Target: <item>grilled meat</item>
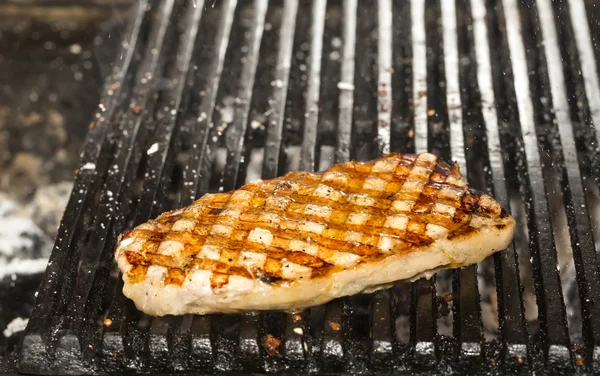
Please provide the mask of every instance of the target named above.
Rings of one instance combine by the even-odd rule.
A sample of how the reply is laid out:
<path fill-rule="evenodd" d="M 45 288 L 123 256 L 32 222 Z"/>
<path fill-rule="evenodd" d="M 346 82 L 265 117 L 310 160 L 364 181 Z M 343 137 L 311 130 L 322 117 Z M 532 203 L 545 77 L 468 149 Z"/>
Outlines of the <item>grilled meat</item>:
<path fill-rule="evenodd" d="M 123 274 L 125 295 L 134 301 L 138 309 L 152 315 L 226 313 L 269 309 L 295 310 L 324 303 L 338 297 L 377 290 L 399 280 L 414 280 L 423 276 L 429 277 L 438 270 L 477 263 L 489 255 L 507 247 L 513 236 L 515 222 L 492 197 L 470 190 L 457 165 L 451 166 L 431 154 L 423 153 L 418 155 L 390 154 L 368 163 L 354 161 L 336 165 L 321 173 L 292 172 L 282 177 L 266 181 L 254 181 L 233 192 L 205 195 L 188 207 L 165 213 L 122 236 L 114 255 Z"/>

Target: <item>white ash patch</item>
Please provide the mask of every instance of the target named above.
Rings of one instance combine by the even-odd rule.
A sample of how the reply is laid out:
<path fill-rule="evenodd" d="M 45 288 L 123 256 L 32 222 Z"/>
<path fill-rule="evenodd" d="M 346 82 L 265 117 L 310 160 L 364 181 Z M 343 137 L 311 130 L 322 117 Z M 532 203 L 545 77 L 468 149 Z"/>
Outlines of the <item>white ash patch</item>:
<path fill-rule="evenodd" d="M 21 274 L 32 274 L 41 272 L 45 269 L 51 249 L 51 242 L 37 225 L 30 219 L 22 216 L 18 211 L 17 205 L 12 201 L 0 196 L 0 280 L 8 275 Z"/>
<path fill-rule="evenodd" d="M 44 272 L 47 266 L 48 262 L 48 258 L 28 259 L 15 258 L 8 262 L 4 264 L 0 260 L 0 280 L 10 275 L 14 280 L 14 276 L 21 275 L 36 274 Z"/>
<path fill-rule="evenodd" d="M 50 252 L 50 245 L 48 240 L 40 229 L 31 219 L 24 217 L 19 214 L 17 205 L 12 201 L 0 196 L 0 265 L 5 262 L 15 257 L 22 257 L 33 258 L 43 256 L 48 256 Z"/>
<path fill-rule="evenodd" d="M 3 335 L 8 338 L 9 337 L 16 333 L 23 331 L 26 327 L 29 320 L 30 319 L 24 319 L 20 317 L 17 317 L 11 321 L 3 331 Z"/>
<path fill-rule="evenodd" d="M 56 237 L 59 224 L 68 201 L 74 184 L 71 182 L 64 181 L 59 183 L 39 187 L 36 192 L 32 200 L 26 207 L 24 211 L 25 215 L 33 220 L 37 226 L 39 226 L 48 237 L 53 239 Z"/>

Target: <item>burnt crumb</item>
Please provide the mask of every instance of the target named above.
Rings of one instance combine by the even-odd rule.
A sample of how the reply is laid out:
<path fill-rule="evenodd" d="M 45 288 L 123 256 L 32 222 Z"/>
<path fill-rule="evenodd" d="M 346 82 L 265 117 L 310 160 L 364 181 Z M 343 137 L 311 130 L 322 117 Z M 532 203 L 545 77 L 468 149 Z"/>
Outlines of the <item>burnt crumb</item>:
<path fill-rule="evenodd" d="M 209 214 L 212 215 L 217 215 L 221 213 L 222 209 L 218 208 L 210 208 Z"/>
<path fill-rule="evenodd" d="M 503 219 L 509 216 L 507 212 L 506 212 L 504 208 L 501 209 L 500 218 Z"/>
<path fill-rule="evenodd" d="M 277 277 L 266 274 L 260 274 L 256 277 L 261 281 L 267 283 L 272 284 L 276 282 L 282 278 L 278 277 Z"/>
<path fill-rule="evenodd" d="M 498 224 L 497 226 L 496 224 L 496 228 L 501 230 L 502 229 L 503 229 L 507 226 L 503 224 Z"/>
<path fill-rule="evenodd" d="M 451 295 L 452 294 L 447 294 L 443 296 L 436 296 L 438 314 L 443 317 L 449 316 L 450 312 L 450 308 L 448 303 L 452 300 Z M 450 295 L 450 299 L 448 300 L 446 296 L 446 295 Z"/>
<path fill-rule="evenodd" d="M 279 350 L 282 341 L 279 339 L 275 337 L 270 334 L 268 334 L 266 339 L 262 344 L 263 347 L 269 356 L 278 358 L 281 357 Z"/>
<path fill-rule="evenodd" d="M 290 182 L 288 181 L 281 181 L 276 185 L 275 190 L 288 190 L 292 189 L 292 186 Z M 303 176 L 300 176 L 300 178 L 303 178 Z"/>
<path fill-rule="evenodd" d="M 516 365 L 517 363 L 520 367 L 521 366 L 525 364 L 525 360 L 523 356 L 519 355 L 516 358 Z"/>

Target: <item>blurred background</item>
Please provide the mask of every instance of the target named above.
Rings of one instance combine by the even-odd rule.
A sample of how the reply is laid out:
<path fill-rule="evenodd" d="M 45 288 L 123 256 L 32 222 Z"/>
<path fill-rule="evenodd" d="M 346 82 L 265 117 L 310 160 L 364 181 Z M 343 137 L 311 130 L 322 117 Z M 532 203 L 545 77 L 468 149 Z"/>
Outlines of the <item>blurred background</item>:
<path fill-rule="evenodd" d="M 15 351 L 33 305 L 35 291 L 40 281 L 56 235 L 57 228 L 71 191 L 74 171 L 78 163 L 79 150 L 99 99 L 99 93 L 116 51 L 132 0 L 3 0 L 0 4 L 0 374 L 14 372 Z"/>

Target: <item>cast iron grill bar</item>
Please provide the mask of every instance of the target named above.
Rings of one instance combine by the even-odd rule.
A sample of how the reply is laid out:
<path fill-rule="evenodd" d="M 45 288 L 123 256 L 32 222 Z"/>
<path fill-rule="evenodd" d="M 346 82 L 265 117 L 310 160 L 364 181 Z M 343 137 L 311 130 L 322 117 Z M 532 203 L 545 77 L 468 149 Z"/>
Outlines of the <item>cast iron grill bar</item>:
<path fill-rule="evenodd" d="M 537 6 L 544 42 L 544 50 L 546 57 L 555 121 L 559 129 L 561 147 L 564 160 L 563 172 L 568 179 L 563 184 L 569 199 L 565 202 L 570 221 L 569 225 L 572 247 L 577 260 L 576 267 L 581 270 L 578 276 L 579 290 L 584 292 L 581 302 L 584 329 L 583 333 L 586 337 L 587 355 L 586 363 L 590 363 L 594 345 L 599 343 L 600 317 L 593 313 L 593 306 L 600 304 L 598 272 L 598 262 L 591 230 L 591 226 L 586 208 L 585 196 L 579 166 L 578 158 L 568 104 L 566 96 L 566 87 L 560 60 L 560 53 L 554 20 L 552 5 L 548 0 L 537 0 Z M 561 273 L 561 278 L 568 278 Z"/>
<path fill-rule="evenodd" d="M 293 51 L 296 26 L 296 20 L 298 16 L 298 2 L 293 0 L 285 0 L 283 6 L 283 12 L 279 34 L 277 57 L 274 80 L 271 84 L 273 88 L 269 104 L 268 128 L 265 143 L 261 177 L 266 180 L 278 177 L 283 169 L 280 163 L 284 161 L 282 148 L 283 134 L 283 128 Z M 304 316 L 306 311 L 299 314 L 265 313 L 260 314 L 260 343 L 265 343 L 270 335 L 277 337 L 283 336 L 285 340 L 281 346 L 281 352 L 285 358 L 286 364 L 302 370 L 306 365 L 305 352 L 306 341 L 305 332 L 307 326 Z M 264 362 L 264 368 L 271 370 L 280 370 L 283 366 L 278 359 L 273 358 Z"/>
<path fill-rule="evenodd" d="M 268 179 L 275 178 L 278 174 L 280 170 L 280 159 L 282 151 L 281 147 L 284 116 L 286 104 L 290 70 L 293 48 L 294 35 L 296 27 L 296 20 L 298 12 L 298 2 L 294 0 L 285 0 L 278 49 L 277 64 L 273 86 L 274 86 L 270 106 L 271 113 L 268 119 L 268 132 L 265 144 L 262 175 L 262 179 Z"/>
<path fill-rule="evenodd" d="M 343 5 L 343 44 L 340 83 L 336 86 L 340 90 L 338 103 L 339 107 L 337 131 L 337 142 L 335 154 L 335 163 L 341 163 L 350 160 L 354 90 L 354 60 L 356 44 L 356 22 L 357 4 L 356 0 L 344 0 Z M 326 1 L 320 2 L 313 2 L 310 56 L 310 74 L 307 92 L 306 116 L 301 160 L 311 172 L 315 163 L 314 145 L 318 142 L 317 128 L 319 108 L 311 108 L 312 103 L 318 102 L 320 89 L 321 61 L 325 20 Z M 344 311 L 345 305 L 343 299 L 337 299 L 325 305 L 324 311 L 314 308 L 308 311 L 313 318 L 323 318 L 322 335 L 319 343 L 314 344 L 309 351 L 320 350 L 320 357 L 316 360 L 322 369 L 328 372 L 336 372 L 348 366 L 343 360 L 346 355 L 344 332 L 348 329 Z M 306 138 L 307 133 L 312 136 L 308 141 Z M 314 159 L 304 161 L 306 157 Z"/>
<path fill-rule="evenodd" d="M 377 52 L 378 60 L 378 78 L 377 83 L 378 87 L 377 106 L 378 117 L 377 122 L 377 154 L 382 155 L 390 152 L 391 129 L 392 93 L 392 2 L 388 0 L 378 0 L 378 48 Z M 372 342 L 370 360 L 374 367 L 382 369 L 393 361 L 393 351 L 394 335 L 391 308 L 391 296 L 388 290 L 375 292 L 371 301 L 371 333 L 370 338 Z"/>
<path fill-rule="evenodd" d="M 600 146 L 600 82 L 597 69 L 587 17 L 584 1 L 570 0 L 568 2 L 571 23 L 575 36 L 575 43 L 578 49 L 581 66 L 581 72 L 585 86 L 586 94 L 589 104 L 591 117 L 596 130 L 596 147 Z"/>
<path fill-rule="evenodd" d="M 146 150 L 147 158 L 143 188 L 134 221 L 134 226 L 155 217 L 162 212 L 164 197 L 160 197 L 161 192 L 170 181 L 170 170 L 174 160 L 173 155 L 175 153 L 171 144 L 176 123 L 178 110 L 181 102 L 192 55 L 202 13 L 203 7 L 190 1 L 181 9 L 183 18 L 182 30 L 175 53 L 175 58 L 169 67 L 165 79 L 170 84 L 168 88 L 160 93 L 160 97 L 156 105 L 158 113 L 156 117 L 157 124 L 152 127 L 155 131 L 148 143 L 150 147 Z M 169 323 L 166 318 L 152 318 L 147 338 L 150 355 L 150 363 L 155 362 L 159 364 L 166 363 L 174 364 L 171 358 L 173 345 L 168 346 L 169 334 Z M 181 320 L 169 320 L 176 323 Z M 167 161 L 172 161 L 168 166 Z"/>
<path fill-rule="evenodd" d="M 290 314 L 286 315 L 285 329 L 284 336 L 285 340 L 282 345 L 282 352 L 288 364 L 297 369 L 308 369 L 306 362 L 305 348 L 308 349 L 305 336 L 309 329 L 305 318 L 306 312 L 301 312 L 303 313 L 292 315 Z"/>
<path fill-rule="evenodd" d="M 414 152 L 414 126 L 413 109 L 412 105 L 413 101 L 412 64 L 412 24 L 410 20 L 411 10 L 411 5 L 409 1 L 404 2 L 392 2 L 393 30 L 392 36 L 393 40 L 392 58 L 394 69 L 394 74 L 392 75 L 393 93 L 394 99 L 392 103 L 393 108 L 392 121 L 392 132 L 391 149 L 400 152 Z"/>
<path fill-rule="evenodd" d="M 443 37 L 444 65 L 446 77 L 446 98 L 447 108 L 450 125 L 450 144 L 452 160 L 459 164 L 462 174 L 467 176 L 467 166 L 465 155 L 463 130 L 462 103 L 461 98 L 459 74 L 458 37 L 457 26 L 456 5 L 454 1 L 441 1 L 441 16 L 443 28 Z"/>
<path fill-rule="evenodd" d="M 255 78 L 256 69 L 258 64 L 260 44 L 264 30 L 266 13 L 268 4 L 268 0 L 255 0 L 253 6 L 255 16 L 250 31 L 251 35 L 248 41 L 248 50 L 239 81 L 239 86 L 238 91 L 234 105 L 234 119 L 232 124 L 225 137 L 225 143 L 228 151 L 227 162 L 223 170 L 221 178 L 221 188 L 225 191 L 232 190 L 238 187 L 238 178 L 242 154 L 244 147 L 244 140 L 246 135 L 250 105 Z"/>
<path fill-rule="evenodd" d="M 320 126 L 323 122 L 324 115 L 320 118 L 322 108 L 319 107 L 322 92 L 326 97 L 328 94 L 326 85 L 321 85 L 322 81 L 331 78 L 323 76 L 323 69 L 327 67 L 324 42 L 327 5 L 327 0 L 317 0 L 312 2 L 308 78 L 308 85 L 306 91 L 305 118 L 302 145 L 300 159 L 300 168 L 308 171 L 321 170 L 325 167 L 319 160 L 319 156 L 322 146 L 323 138 L 320 133 Z M 352 333 L 351 320 L 352 312 L 348 312 L 348 301 L 342 297 L 326 304 L 324 311 L 316 308 L 309 309 L 313 317 L 324 322 L 319 346 L 321 351 L 320 356 L 316 359 L 323 369 L 329 372 L 339 372 L 350 367 L 355 361 L 356 354 L 350 352 L 348 345 Z M 344 47 L 355 49 L 354 45 L 350 46 L 345 44 Z"/>
<path fill-rule="evenodd" d="M 300 169 L 307 171 L 314 171 L 317 163 L 316 156 L 316 148 L 318 133 L 317 126 L 319 119 L 319 101 L 321 78 L 321 68 L 324 30 L 327 0 L 315 0 L 312 5 L 311 14 L 312 25 L 310 34 L 311 34 L 309 71 L 308 86 L 306 94 L 305 115 L 303 139 L 300 161 Z"/>
<path fill-rule="evenodd" d="M 424 279 L 420 279 L 412 284 L 412 307 L 411 309 L 413 318 L 411 324 L 412 330 L 414 334 L 410 333 L 412 338 L 414 336 L 414 362 L 421 367 L 430 367 L 425 369 L 431 370 L 432 364 L 435 360 L 435 352 L 434 341 L 436 333 L 436 315 L 434 301 L 435 303 L 435 289 L 431 282 Z"/>
<path fill-rule="evenodd" d="M 213 117 L 216 100 L 224 65 L 227 49 L 229 45 L 231 31 L 234 20 L 237 0 L 226 0 L 222 6 L 222 11 L 217 34 L 215 38 L 216 42 L 216 51 L 207 74 L 209 78 L 200 104 L 184 122 L 190 131 L 192 148 L 187 162 L 184 167 L 183 174 L 183 186 L 179 206 L 188 206 L 208 189 L 208 176 L 211 163 L 206 161 L 211 149 L 210 134 L 213 127 Z M 197 75 L 206 73 L 198 71 Z"/>
<path fill-rule="evenodd" d="M 263 371 L 261 369 L 262 364 L 259 364 L 264 360 L 260 355 L 259 332 L 259 317 L 256 315 L 242 315 L 240 324 L 239 337 L 239 341 L 237 349 L 237 357 L 236 361 L 241 363 L 243 369 L 253 372 Z"/>
<path fill-rule="evenodd" d="M 581 267 L 574 261 L 579 261 L 577 251 L 574 247 L 577 242 L 576 227 L 572 227 L 569 234 L 569 223 L 574 224 L 574 218 L 571 210 L 570 193 L 566 184 L 567 178 L 561 144 L 560 130 L 557 125 L 553 108 L 552 91 L 548 68 L 549 63 L 543 48 L 543 32 L 540 25 L 540 19 L 535 10 L 542 13 L 545 9 L 521 7 L 521 17 L 530 21 L 522 24 L 525 49 L 531 52 L 527 54 L 528 71 L 537 71 L 537 75 L 530 78 L 531 97 L 537 122 L 536 129 L 540 150 L 545 150 L 540 155 L 545 181 L 549 209 L 552 214 L 551 221 L 557 253 L 558 263 L 556 267 L 559 275 L 562 287 L 564 302 L 568 308 L 566 325 L 570 339 L 571 363 L 565 362 L 570 366 L 577 364 L 585 364 L 586 352 L 591 357 L 591 347 L 584 348 L 581 344 L 585 342 L 582 337 L 582 321 L 585 326 L 590 321 L 582 318 L 587 303 L 582 304 L 580 298 L 585 299 L 586 291 L 582 287 L 585 283 L 584 276 L 578 275 Z M 567 349 L 559 349 L 568 356 Z M 550 133 L 554 141 L 550 142 Z M 572 278 L 575 273 L 577 278 Z"/>
<path fill-rule="evenodd" d="M 169 88 L 161 92 L 157 105 L 156 124 L 151 128 L 155 129 L 148 143 L 152 145 L 146 151 L 147 159 L 146 170 L 144 176 L 144 184 L 134 221 L 134 225 L 147 221 L 150 217 L 154 217 L 161 213 L 156 213 L 155 207 L 159 207 L 159 201 L 157 197 L 168 153 L 172 153 L 171 142 L 181 101 L 187 75 L 199 25 L 202 14 L 203 7 L 195 5 L 190 1 L 183 13 L 183 29 L 186 31 L 181 34 L 176 53 L 176 57 L 166 76 Z"/>
<path fill-rule="evenodd" d="M 343 45 L 341 71 L 341 82 L 337 85 L 340 91 L 339 98 L 339 109 L 337 131 L 337 140 L 335 156 L 335 163 L 341 163 L 350 160 L 350 151 L 352 143 L 352 129 L 354 98 L 355 51 L 356 43 L 357 13 L 357 0 L 344 0 L 343 5 Z"/>
<path fill-rule="evenodd" d="M 320 345 L 321 355 L 319 360 L 321 368 L 324 372 L 338 372 L 344 369 L 344 357 L 345 355 L 343 331 L 344 303 L 342 299 L 337 299 L 325 305 L 324 323 L 323 328 L 322 341 Z M 317 311 L 314 308 L 312 312 Z"/>
<path fill-rule="evenodd" d="M 377 129 L 378 149 L 381 154 L 390 153 L 391 127 L 392 93 L 391 87 L 392 63 L 392 5 L 391 0 L 379 0 L 378 3 L 378 98 L 378 122 Z"/>
<path fill-rule="evenodd" d="M 207 72 L 199 69 L 194 74 L 193 81 L 199 81 L 204 73 L 209 77 L 199 104 L 184 115 L 182 122 L 189 131 L 190 138 L 189 142 L 190 147 L 188 159 L 184 165 L 182 175 L 182 190 L 177 207 L 189 206 L 195 199 L 205 193 L 209 185 L 211 162 L 212 158 L 210 154 L 215 142 L 210 141 L 210 136 L 213 125 L 213 115 L 232 27 L 234 20 L 237 0 L 229 0 L 221 4 L 221 12 L 214 44 L 214 53 Z M 215 355 L 214 344 L 211 337 L 211 318 L 204 315 L 192 315 L 191 318 L 186 318 L 177 329 L 178 333 L 190 333 L 184 337 L 188 348 L 183 351 L 184 356 L 188 351 L 192 354 L 189 358 L 188 366 L 198 369 L 211 369 L 215 366 L 213 360 Z M 198 89 L 192 89 L 194 99 Z"/>
<path fill-rule="evenodd" d="M 426 46 L 425 13 L 425 0 L 411 0 L 410 4 L 411 18 L 412 63 L 412 74 L 413 98 L 412 102 L 413 108 L 415 153 L 428 152 L 428 132 L 427 109 L 428 96 L 427 87 L 427 69 Z"/>
<path fill-rule="evenodd" d="M 164 183 L 164 166 L 169 160 L 171 135 L 174 127 L 176 112 L 171 112 L 178 107 L 183 88 L 184 80 L 187 74 L 188 62 L 194 42 L 200 15 L 200 10 L 186 12 L 185 30 L 180 37 L 176 57 L 168 68 L 167 77 L 171 86 L 161 94 L 158 103 L 146 102 L 138 104 L 145 111 L 149 111 L 156 104 L 160 110 L 151 121 L 155 124 L 145 129 L 144 137 L 136 140 L 140 148 L 146 144 L 146 139 L 159 142 L 154 143 L 146 153 L 149 157 L 151 164 L 147 164 L 144 187 L 132 222 L 136 224 L 146 220 L 162 208 L 162 198 L 157 196 L 159 188 L 159 184 Z M 145 315 L 141 316 L 129 305 L 124 312 L 118 307 L 108 312 L 108 316 L 114 318 L 115 327 L 121 327 L 121 333 L 126 343 L 124 353 L 131 359 L 135 359 L 140 351 L 139 346 L 147 347 L 154 353 L 157 347 L 165 346 L 166 339 L 160 338 L 157 343 L 156 332 L 167 334 L 157 329 L 161 319 L 156 319 L 150 332 L 150 336 L 143 333 L 147 325 L 136 325 L 140 321 L 150 324 L 153 319 Z M 141 86 L 152 81 L 157 81 L 156 77 L 158 73 L 158 64 L 154 70 L 141 70 L 142 74 L 137 78 Z M 132 188 L 135 175 L 135 169 L 122 177 L 123 183 L 127 185 L 126 192 Z M 151 43 L 146 51 L 152 56 L 161 56 L 161 49 L 154 48 L 155 44 Z M 167 17 L 167 25 L 175 4 L 165 4 L 168 8 L 168 12 L 164 13 L 160 10 L 158 15 Z M 160 358 L 141 361 L 145 365 L 154 361 L 166 361 L 167 355 L 163 354 Z M 103 253 L 111 257 L 114 243 L 106 244 L 106 248 Z M 167 32 L 165 28 L 161 39 L 164 41 Z M 119 233 L 123 228 L 115 228 L 113 232 Z M 120 295 L 121 281 L 117 291 Z M 136 108 L 134 103 L 133 111 L 141 111 Z M 132 342 L 138 345 L 126 346 Z M 158 172 L 152 168 L 158 168 Z M 152 135 L 155 130 L 156 134 Z"/>
<path fill-rule="evenodd" d="M 354 158 L 358 160 L 368 160 L 380 154 L 379 147 L 384 143 L 389 144 L 389 136 L 387 141 L 379 142 L 378 138 L 379 130 L 377 96 L 380 63 L 377 59 L 380 55 L 378 48 L 379 33 L 391 33 L 391 29 L 384 26 L 382 31 L 379 17 L 381 13 L 374 5 L 378 6 L 382 3 L 375 4 L 359 3 L 357 11 L 360 17 L 357 21 L 357 37 L 356 52 L 360 51 L 362 58 L 356 62 L 356 74 L 354 84 L 357 88 L 354 92 L 354 100 L 355 106 L 353 115 L 355 131 L 358 136 L 354 138 Z M 343 297 L 344 306 L 343 315 L 339 320 L 343 334 L 344 353 L 341 360 L 346 370 L 353 370 L 358 373 L 366 371 L 374 354 L 373 339 L 373 328 L 369 325 L 373 318 L 376 298 L 372 296 L 357 296 Z M 335 88 L 326 81 L 339 80 L 339 76 L 323 76 L 323 87 Z M 323 102 L 327 103 L 329 99 L 340 93 L 322 91 Z M 330 59 L 324 58 L 325 67 L 332 59 L 332 55 L 324 53 Z M 328 165 L 322 158 L 321 169 Z M 339 30 L 340 36 L 343 30 Z M 382 304 L 381 309 L 385 309 Z"/>
<path fill-rule="evenodd" d="M 555 11 L 555 23 L 558 29 L 557 33 L 563 42 L 559 44 L 562 59 L 567 67 L 564 71 L 566 81 L 574 83 L 566 87 L 574 129 L 576 146 L 579 151 L 586 150 L 585 154 L 580 152 L 578 157 L 583 179 L 582 182 L 591 224 L 596 250 L 600 245 L 600 192 L 599 187 L 600 163 L 597 133 L 598 124 L 594 122 L 592 99 L 587 93 L 586 85 L 589 85 L 583 72 L 581 57 L 576 43 L 571 42 L 577 38 L 574 27 L 571 23 L 572 15 L 567 2 L 552 3 Z M 597 39 L 597 29 L 594 29 L 589 36 L 592 40 Z M 600 353 L 600 346 L 596 346 L 595 351 Z M 598 359 L 597 352 L 593 358 Z"/>
<path fill-rule="evenodd" d="M 414 152 L 419 153 L 429 151 L 428 108 L 427 59 L 427 42 L 425 18 L 426 14 L 425 0 L 411 0 L 410 5 L 411 39 L 412 59 L 412 85 L 413 91 L 412 103 L 414 127 Z M 437 312 L 435 286 L 432 280 L 421 279 L 413 284 L 412 293 L 413 297 L 412 312 L 414 319 L 415 362 L 431 372 L 435 360 L 435 340 L 437 332 L 436 320 Z"/>
<path fill-rule="evenodd" d="M 252 22 L 245 37 L 246 53 L 242 58 L 243 64 L 237 89 L 237 93 L 234 103 L 234 115 L 233 122 L 227 130 L 225 136 L 225 145 L 227 149 L 227 161 L 221 174 L 219 190 L 228 191 L 235 189 L 240 185 L 238 181 L 247 129 L 249 113 L 259 56 L 260 47 L 265 25 L 265 21 L 268 3 L 266 0 L 254 0 L 252 8 L 254 10 Z M 258 371 L 260 361 L 258 355 L 260 346 L 258 342 L 259 338 L 258 317 L 242 317 L 241 321 L 237 316 L 230 317 L 218 316 L 213 322 L 213 331 L 218 331 L 229 326 L 240 326 L 237 335 L 237 345 L 234 353 L 228 349 L 235 341 L 230 337 L 216 345 L 218 354 L 216 367 L 226 370 L 230 370 L 239 367 L 247 367 L 251 370 Z M 241 364 L 231 364 L 231 360 Z"/>
<path fill-rule="evenodd" d="M 509 208 L 509 203 L 505 175 L 505 169 L 500 140 L 500 134 L 498 126 L 498 116 L 496 112 L 496 102 L 492 80 L 492 73 L 486 21 L 486 10 L 483 0 L 471 0 L 471 9 L 473 30 L 472 35 L 473 48 L 471 54 L 471 60 L 476 63 L 476 77 L 479 101 L 487 138 L 487 145 L 492 182 L 492 193 L 504 208 Z M 521 287 L 518 274 L 517 255 L 514 242 L 508 250 L 500 254 L 500 276 L 497 281 L 501 293 L 498 298 L 502 341 L 505 352 L 507 343 L 516 344 L 527 344 L 527 335 L 524 331 L 522 303 L 518 304 L 509 304 L 517 296 L 521 302 Z M 511 354 L 511 356 L 521 356 L 521 360 L 526 358 L 526 353 Z"/>
<path fill-rule="evenodd" d="M 543 329 L 541 333 L 542 337 L 542 350 L 546 358 L 550 349 L 547 342 L 551 339 L 558 346 L 569 346 L 569 341 L 567 333 L 565 311 L 559 277 L 556 270 L 557 260 L 557 255 L 553 237 L 549 231 L 551 227 L 540 159 L 536 136 L 535 123 L 533 116 L 533 105 L 529 96 L 530 88 L 524 47 L 520 32 L 518 5 L 515 0 L 503 0 L 503 7 L 505 14 L 506 33 L 514 81 L 514 92 L 516 100 L 518 115 L 518 120 L 521 127 L 528 179 L 527 184 L 527 196 L 531 199 L 528 214 L 528 220 L 530 227 L 530 246 L 534 260 L 534 272 L 537 268 L 536 284 L 544 289 L 536 288 L 537 292 L 543 296 L 537 298 L 542 304 L 539 308 L 539 316 Z"/>
<path fill-rule="evenodd" d="M 113 224 L 114 213 L 119 213 L 122 209 L 119 198 L 122 187 L 130 184 L 125 182 L 128 176 L 135 175 L 135 167 L 139 161 L 139 156 L 134 149 L 135 142 L 139 142 L 138 133 L 142 120 L 141 112 L 145 107 L 153 90 L 154 80 L 148 78 L 146 83 L 142 82 L 134 89 L 132 103 L 129 110 L 123 117 L 119 127 L 126 135 L 123 143 L 117 143 L 112 167 L 109 168 L 107 179 L 102 189 L 102 193 L 100 198 L 99 213 L 94 219 L 93 226 L 96 230 L 92 233 L 90 242 L 83 246 L 79 260 L 78 274 L 73 287 L 72 294 L 64 293 L 65 298 L 71 295 L 71 299 L 66 302 L 67 306 L 58 310 L 67 309 L 67 316 L 70 320 L 68 326 L 79 321 L 84 315 L 84 308 L 91 291 L 95 275 L 98 269 L 102 268 L 110 257 L 110 253 L 103 250 L 108 246 L 107 241 L 110 237 Z M 160 19 L 151 32 L 151 38 L 156 41 L 156 49 L 160 52 L 168 25 L 168 20 L 174 3 L 166 1 L 158 10 Z M 141 72 L 154 72 L 160 64 L 160 53 L 153 55 L 151 51 L 147 50 L 147 54 L 141 67 Z M 137 78 L 141 80 L 141 76 L 139 72 Z"/>
<path fill-rule="evenodd" d="M 393 103 L 391 151 L 406 153 L 414 152 L 414 121 L 412 103 L 413 99 L 412 90 L 412 71 L 411 2 L 405 2 L 393 2 L 392 16 L 394 29 L 392 34 L 393 42 L 392 56 L 394 67 L 394 73 L 392 77 L 392 87 L 394 98 Z M 395 336 L 394 347 L 394 353 L 398 369 L 410 372 L 413 356 L 415 352 L 416 332 L 415 328 L 417 320 L 415 292 L 414 287 L 417 283 L 401 282 L 394 285 L 392 298 L 395 303 L 393 307 L 394 319 L 394 332 Z"/>
<path fill-rule="evenodd" d="M 496 109 L 500 134 L 500 139 L 503 152 L 506 171 L 506 185 L 508 190 L 510 209 L 516 220 L 517 225 L 513 242 L 518 256 L 519 277 L 523 288 L 521 292 L 526 329 L 530 340 L 528 350 L 529 359 L 532 366 L 536 366 L 540 364 L 539 350 L 541 346 L 539 334 L 542 330 L 539 318 L 539 310 L 540 300 L 536 294 L 534 278 L 539 276 L 538 270 L 533 267 L 534 260 L 530 243 L 530 230 L 526 208 L 526 179 L 524 166 L 526 162 L 522 153 L 522 139 L 517 136 L 519 132 L 514 89 L 511 85 L 511 81 L 506 79 L 505 75 L 512 73 L 507 39 L 503 38 L 502 31 L 506 29 L 503 22 L 503 16 L 500 2 L 496 2 L 487 13 L 488 34 L 490 46 L 489 52 L 492 65 L 492 76 L 496 101 Z"/>
<path fill-rule="evenodd" d="M 441 9 L 442 35 L 446 96 L 446 109 L 449 125 L 450 154 L 453 161 L 459 164 L 462 173 L 467 176 L 462 123 L 462 105 L 460 95 L 460 85 L 458 73 L 458 61 L 455 1 L 440 1 Z M 446 337 L 453 337 L 454 315 L 455 306 L 452 299 L 447 299 L 452 292 L 452 279 L 458 275 L 454 270 L 439 271 L 435 276 L 434 282 L 436 287 L 436 298 L 441 302 L 448 302 L 447 312 L 438 309 L 437 316 L 438 335 Z M 442 354 L 447 356 L 451 354 Z"/>
<path fill-rule="evenodd" d="M 70 215 L 63 218 L 59 228 L 54 248 L 63 252 L 52 252 L 43 281 L 39 289 L 32 315 L 31 324 L 28 328 L 27 333 L 37 330 L 46 330 L 45 324 L 50 317 L 57 299 L 56 292 L 63 280 L 57 276 L 67 266 L 66 261 L 75 251 L 73 245 L 75 233 L 74 229 L 81 225 L 82 215 L 91 196 L 94 192 L 90 189 L 100 179 L 93 179 L 102 174 L 96 168 L 103 154 L 104 140 L 109 128 L 107 123 L 111 121 L 115 112 L 120 106 L 119 101 L 126 83 L 130 66 L 133 59 L 147 3 L 147 0 L 137 2 L 132 12 L 133 16 L 126 29 L 118 53 L 122 58 L 113 68 L 104 86 L 99 106 L 95 113 L 80 156 L 80 167 L 75 176 L 74 186 L 68 204 Z"/>
<path fill-rule="evenodd" d="M 384 370 L 394 363 L 393 353 L 394 337 L 394 332 L 393 327 L 394 322 L 392 318 L 391 305 L 392 302 L 390 290 L 387 289 L 376 292 L 372 298 L 371 307 L 371 335 L 372 345 L 370 357 L 371 364 L 377 369 Z"/>
<path fill-rule="evenodd" d="M 446 66 L 447 58 L 444 44 L 451 38 L 444 28 L 449 29 L 442 22 L 441 29 L 437 20 L 450 17 L 450 15 L 441 13 L 440 5 L 427 6 L 425 16 L 426 43 L 427 49 L 427 111 L 426 116 L 427 120 L 429 149 L 436 152 L 444 159 L 454 158 L 452 152 L 458 148 L 463 150 L 460 154 L 464 157 L 464 144 L 453 144 L 452 141 L 461 141 L 453 139 L 456 126 L 452 124 L 456 119 L 450 118 L 448 110 L 448 81 L 457 80 L 449 83 L 455 87 L 461 88 L 457 77 L 453 76 L 447 77 Z M 451 337 L 456 326 L 456 336 L 464 343 L 475 344 L 480 343 L 481 321 L 476 280 L 476 266 L 470 266 L 453 271 L 442 271 L 435 276 L 435 286 L 437 290 L 433 304 L 437 305 L 433 309 L 436 315 L 436 338 Z M 442 297 L 449 288 L 454 275 L 457 293 L 453 298 L 453 307 L 460 315 L 460 320 L 456 321 L 449 315 L 441 317 L 444 312 L 437 303 L 447 300 Z M 435 346 L 437 358 L 444 360 L 455 355 L 454 341 L 436 341 Z M 472 355 L 479 352 L 479 347 L 474 351 L 472 346 L 464 351 L 462 355 Z M 455 16 L 451 22 L 456 23 Z M 462 128 L 458 130 L 462 134 Z"/>

